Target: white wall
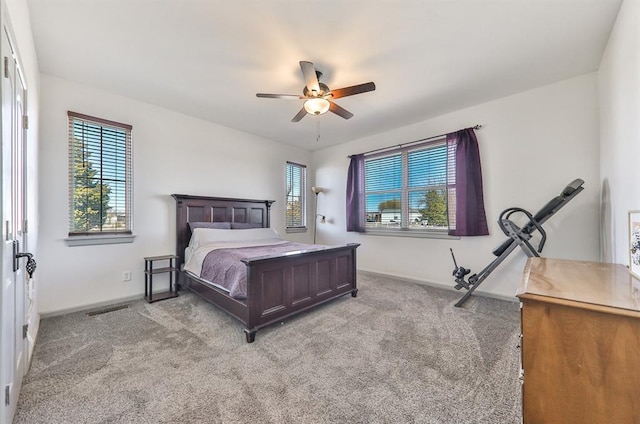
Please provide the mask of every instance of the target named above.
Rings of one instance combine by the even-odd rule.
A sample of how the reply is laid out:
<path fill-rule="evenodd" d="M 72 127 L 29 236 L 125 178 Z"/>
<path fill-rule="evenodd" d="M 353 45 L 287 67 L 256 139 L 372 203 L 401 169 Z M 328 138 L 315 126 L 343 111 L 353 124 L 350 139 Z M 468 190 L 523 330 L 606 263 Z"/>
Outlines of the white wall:
<path fill-rule="evenodd" d="M 490 252 L 506 238 L 495 223 L 499 213 L 507 207 L 518 206 L 535 212 L 575 178 L 585 179 L 585 190 L 546 224 L 548 239 L 543 252 L 543 256 L 598 261 L 599 253 L 598 212 L 599 202 L 597 76 L 589 74 L 459 111 L 393 131 L 365 138 L 313 153 L 317 185 L 328 189 L 318 197 L 318 212 L 327 216 L 327 224 L 318 224 L 318 242 L 329 244 L 359 241 L 358 269 L 406 277 L 420 281 L 453 286 L 452 265 L 449 248 L 454 248 L 459 264 L 478 272 L 495 257 Z M 485 205 L 491 236 L 447 240 L 363 235 L 345 232 L 345 196 L 348 155 L 461 129 L 477 124 L 484 126 L 477 131 L 483 170 Z M 519 249 L 477 289 L 494 295 L 514 297 L 526 256 Z"/>
<path fill-rule="evenodd" d="M 600 160 L 601 184 L 603 188 L 601 229 L 602 233 L 602 256 L 605 261 L 629 265 L 627 230 L 627 210 L 640 210 L 640 0 L 625 0 L 621 8 L 601 63 L 599 72 L 600 136 L 601 141 Z"/>
<path fill-rule="evenodd" d="M 100 91 L 47 75 L 41 75 L 41 100 L 40 187 L 40 259 L 38 263 L 41 313 L 49 313 L 139 296 L 144 292 L 143 257 L 173 253 L 175 249 L 175 201 L 169 196 L 173 193 L 277 200 L 272 209 L 272 226 L 284 236 L 284 167 L 287 160 L 311 165 L 311 153 L 154 106 Z M 128 244 L 69 247 L 64 241 L 68 231 L 67 110 L 133 125 L 134 172 L 134 243 Z M 312 234 L 287 234 L 289 240 L 309 242 Z M 122 282 L 122 271 L 132 271 L 132 282 Z"/>

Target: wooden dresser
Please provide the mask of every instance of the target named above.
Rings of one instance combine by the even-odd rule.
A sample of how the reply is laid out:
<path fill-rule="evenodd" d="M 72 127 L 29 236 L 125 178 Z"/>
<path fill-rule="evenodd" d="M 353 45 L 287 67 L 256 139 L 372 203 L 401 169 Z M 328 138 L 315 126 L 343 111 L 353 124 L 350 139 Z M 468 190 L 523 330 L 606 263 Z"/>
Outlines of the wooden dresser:
<path fill-rule="evenodd" d="M 524 424 L 543 423 L 640 423 L 640 281 L 630 275 L 627 268 L 622 265 L 542 258 L 529 258 L 517 294 L 521 301 L 523 408 Z"/>

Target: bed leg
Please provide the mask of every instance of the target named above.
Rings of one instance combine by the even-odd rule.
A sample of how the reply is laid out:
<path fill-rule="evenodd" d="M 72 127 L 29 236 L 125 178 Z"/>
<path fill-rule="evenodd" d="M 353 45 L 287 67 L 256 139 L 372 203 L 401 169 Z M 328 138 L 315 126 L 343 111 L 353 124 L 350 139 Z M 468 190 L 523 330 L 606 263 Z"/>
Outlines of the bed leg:
<path fill-rule="evenodd" d="M 357 295 L 358 289 L 353 289 L 351 293 L 351 296 L 355 298 L 356 296 L 357 298 Z"/>
<path fill-rule="evenodd" d="M 257 331 L 256 329 L 251 330 L 247 329 L 244 329 L 245 334 L 247 343 L 251 343 L 254 342 Z"/>

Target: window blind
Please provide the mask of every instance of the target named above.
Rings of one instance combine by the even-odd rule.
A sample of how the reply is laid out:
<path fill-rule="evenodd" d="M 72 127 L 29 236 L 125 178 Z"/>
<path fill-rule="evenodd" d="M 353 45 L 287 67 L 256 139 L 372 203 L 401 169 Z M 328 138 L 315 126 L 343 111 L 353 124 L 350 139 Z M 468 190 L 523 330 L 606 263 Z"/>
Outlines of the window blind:
<path fill-rule="evenodd" d="M 121 233 L 130 234 L 132 230 L 132 170 L 131 125 L 114 122 L 69 111 L 68 115 L 69 147 L 69 219 L 70 225 L 69 236 L 100 233 Z"/>
<path fill-rule="evenodd" d="M 285 176 L 286 182 L 286 228 L 306 228 L 306 166 L 287 161 L 286 166 L 286 172 Z"/>
<path fill-rule="evenodd" d="M 445 140 L 441 139 L 417 145 L 391 150 L 365 157 L 365 224 L 367 228 L 388 229 L 413 229 L 439 231 L 448 230 L 448 208 L 447 183 L 448 163 L 447 146 Z"/>

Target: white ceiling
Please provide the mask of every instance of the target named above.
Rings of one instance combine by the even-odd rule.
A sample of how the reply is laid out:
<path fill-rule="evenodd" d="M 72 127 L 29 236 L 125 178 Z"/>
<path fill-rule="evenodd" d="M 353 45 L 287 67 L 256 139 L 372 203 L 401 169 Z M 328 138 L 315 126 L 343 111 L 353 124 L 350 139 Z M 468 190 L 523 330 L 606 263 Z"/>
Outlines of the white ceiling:
<path fill-rule="evenodd" d="M 313 150 L 414 123 L 455 110 L 596 70 L 622 0 L 203 0 L 28 0 L 36 49 L 41 72 L 113 92 L 267 138 Z M 322 81 L 334 89 L 374 80 L 376 91 L 339 99 L 335 102 L 355 115 L 349 121 L 331 113 L 317 117 L 309 115 L 296 124 L 290 120 L 302 108 L 302 100 L 257 99 L 256 92 L 301 94 L 304 84 L 298 61 L 311 60 L 324 75 Z"/>

